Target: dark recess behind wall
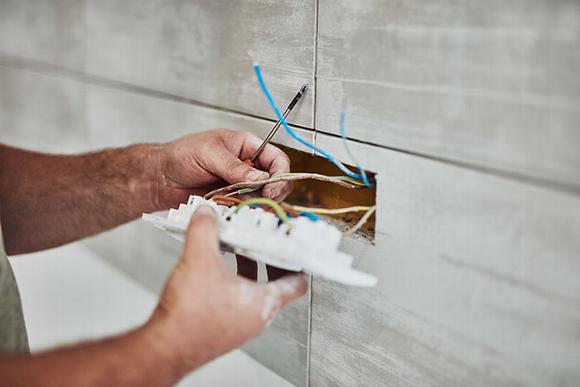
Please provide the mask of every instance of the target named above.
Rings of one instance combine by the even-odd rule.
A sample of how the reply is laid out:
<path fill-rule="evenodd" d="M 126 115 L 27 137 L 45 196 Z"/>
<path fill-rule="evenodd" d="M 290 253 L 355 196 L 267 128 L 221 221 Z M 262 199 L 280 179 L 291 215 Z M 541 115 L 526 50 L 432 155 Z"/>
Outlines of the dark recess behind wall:
<path fill-rule="evenodd" d="M 295 181 L 293 193 L 285 200 L 292 204 L 312 207 L 331 208 L 339 208 L 355 206 L 372 206 L 376 204 L 376 188 L 354 190 L 326 182 L 311 180 Z M 317 173 L 327 175 L 339 176 L 343 174 L 340 170 L 324 158 L 276 144 L 287 153 L 291 159 L 291 172 L 300 172 Z M 339 228 L 344 229 L 351 227 L 363 216 L 365 212 L 357 212 L 340 215 L 333 215 L 330 219 L 334 220 Z M 375 223 L 375 214 L 369 220 L 357 234 L 374 241 Z M 353 171 L 357 169 L 347 164 Z M 369 176 L 375 176 L 371 172 Z"/>

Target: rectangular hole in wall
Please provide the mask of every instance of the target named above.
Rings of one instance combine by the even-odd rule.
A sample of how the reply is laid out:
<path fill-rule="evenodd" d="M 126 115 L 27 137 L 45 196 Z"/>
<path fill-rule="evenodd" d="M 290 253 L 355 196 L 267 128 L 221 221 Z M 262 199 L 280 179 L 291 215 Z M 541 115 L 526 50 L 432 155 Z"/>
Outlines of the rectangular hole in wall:
<path fill-rule="evenodd" d="M 376 188 L 356 189 L 351 189 L 327 182 L 313 180 L 295 181 L 293 193 L 285 200 L 291 204 L 311 207 L 332 208 L 339 208 L 355 206 L 372 206 L 376 204 Z M 344 174 L 327 159 L 277 144 L 282 149 L 287 153 L 291 161 L 291 172 L 302 172 L 315 173 L 332 176 L 340 176 Z M 335 224 L 343 231 L 355 225 L 365 212 L 354 212 L 348 214 L 325 216 L 325 219 Z M 356 234 L 370 241 L 374 241 L 375 225 L 375 213 Z M 357 171 L 356 167 L 345 164 L 353 170 Z M 370 177 L 375 175 L 367 171 Z"/>

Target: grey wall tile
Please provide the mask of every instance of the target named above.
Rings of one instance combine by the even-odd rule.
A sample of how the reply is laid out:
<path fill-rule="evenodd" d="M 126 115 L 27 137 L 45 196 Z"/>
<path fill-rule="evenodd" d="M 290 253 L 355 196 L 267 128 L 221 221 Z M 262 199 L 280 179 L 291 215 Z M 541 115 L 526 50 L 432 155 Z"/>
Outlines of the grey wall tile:
<path fill-rule="evenodd" d="M 273 2 L 242 1 L 238 2 L 204 1 L 147 1 L 101 1 L 87 3 L 87 53 L 86 72 L 158 90 L 223 107 L 266 117 L 274 117 L 259 89 L 246 50 L 253 49 L 264 66 L 265 75 L 274 95 L 281 105 L 288 103 L 302 84 L 313 82 L 314 34 L 314 2 L 277 1 Z M 312 93 L 306 96 L 302 107 L 293 114 L 291 121 L 312 127 Z"/>
<path fill-rule="evenodd" d="M 228 109 L 270 118 L 274 116 L 261 92 L 253 72 L 251 60 L 246 53 L 246 49 L 253 49 L 262 65 L 266 80 L 279 105 L 287 105 L 303 83 L 313 84 L 314 75 L 314 0 L 304 2 L 247 0 L 239 2 L 192 1 L 104 1 L 92 2 L 61 0 L 54 2 L 30 2 L 8 1 L 0 3 L 0 53 L 62 66 L 76 71 L 197 101 Z M 302 126 L 313 127 L 313 92 L 307 95 L 288 120 Z"/>
<path fill-rule="evenodd" d="M 0 142 L 29 149 L 38 150 L 48 152 L 69 153 L 87 149 L 84 114 L 85 94 L 86 89 L 84 84 L 11 68 L 0 65 Z"/>
<path fill-rule="evenodd" d="M 287 1 L 242 1 L 238 2 L 204 1 L 100 1 L 87 3 L 87 49 L 86 72 L 238 111 L 266 117 L 274 117 L 256 82 L 250 60 L 246 53 L 247 48 L 253 49 L 263 65 L 265 76 L 274 96 L 280 105 L 287 105 L 302 84 L 313 82 L 314 29 L 314 1 L 299 2 Z M 291 122 L 312 127 L 313 94 L 309 92 L 290 118 Z"/>
<path fill-rule="evenodd" d="M 56 0 L 52 1 L 38 0 L 23 1 L 15 0 L 2 0 L 0 4 L 0 53 L 12 55 L 77 69 L 82 69 L 84 65 L 85 41 L 84 16 L 85 2 L 81 0 Z"/>
<path fill-rule="evenodd" d="M 573 1 L 494 1 L 483 3 L 476 1 L 408 1 L 404 2 L 375 0 L 351 1 L 320 0 L 319 15 L 317 106 L 317 130 L 337 134 L 339 112 L 346 105 L 348 135 L 353 138 L 387 146 L 525 175 L 580 187 L 580 155 L 576 146 L 580 141 L 580 80 L 576 75 L 580 62 L 580 3 Z"/>
<path fill-rule="evenodd" d="M 577 258 L 580 247 L 580 197 L 400 153 L 355 143 L 352 149 L 366 167 L 378 173 L 376 240 L 374 245 L 357 239 L 346 240 L 343 247 L 358 258 L 358 267 L 379 277 L 379 285 L 372 289 L 354 289 L 317 279 L 313 280 L 310 386 L 360 385 L 483 386 L 543 386 L 550 385 L 575 386 L 580 377 L 577 360 L 580 356 L 580 265 Z M 317 143 L 345 161 L 345 155 L 338 138 L 317 134 Z"/>
<path fill-rule="evenodd" d="M 87 124 L 91 146 L 98 148 L 108 146 L 120 146 L 138 142 L 166 142 L 189 133 L 195 133 L 214 128 L 224 128 L 249 131 L 261 137 L 265 136 L 274 125 L 273 121 L 258 119 L 239 114 L 226 112 L 183 102 L 177 102 L 136 93 L 110 89 L 105 87 L 89 86 L 87 90 Z M 293 140 L 281 129 L 277 134 L 273 141 L 280 144 L 303 150 L 308 150 Z M 313 132 L 305 130 L 294 128 L 301 136 L 309 141 L 313 141 Z"/>

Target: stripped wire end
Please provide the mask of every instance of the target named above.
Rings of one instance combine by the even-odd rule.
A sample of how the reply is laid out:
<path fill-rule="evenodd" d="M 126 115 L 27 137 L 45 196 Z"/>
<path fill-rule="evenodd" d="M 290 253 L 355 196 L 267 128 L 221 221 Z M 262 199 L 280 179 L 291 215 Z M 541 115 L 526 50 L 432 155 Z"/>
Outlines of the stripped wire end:
<path fill-rule="evenodd" d="M 247 55 L 249 56 L 253 63 L 253 67 L 254 66 L 258 65 L 257 59 L 255 54 L 253 50 L 249 48 L 246 51 Z"/>

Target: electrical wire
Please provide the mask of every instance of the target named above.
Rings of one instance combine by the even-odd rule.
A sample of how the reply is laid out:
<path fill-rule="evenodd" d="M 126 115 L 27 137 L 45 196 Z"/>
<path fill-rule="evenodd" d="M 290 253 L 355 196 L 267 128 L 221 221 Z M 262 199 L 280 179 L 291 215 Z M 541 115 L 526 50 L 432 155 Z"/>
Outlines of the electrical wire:
<path fill-rule="evenodd" d="M 278 203 L 282 206 L 289 216 L 293 217 L 297 217 L 300 216 L 300 213 L 292 209 L 292 207 L 290 204 L 283 202 Z"/>
<path fill-rule="evenodd" d="M 292 209 L 299 212 L 309 212 L 322 215 L 335 215 L 348 213 L 353 212 L 367 211 L 372 208 L 369 206 L 356 206 L 341 208 L 331 209 L 308 207 L 299 206 L 295 205 L 291 205 Z"/>
<path fill-rule="evenodd" d="M 355 158 L 349 147 L 345 132 L 345 113 L 341 111 L 339 121 L 339 129 L 342 141 L 345 149 L 351 160 L 357 167 L 364 183 L 367 187 L 371 188 L 372 186 L 369 181 L 367 175 L 365 171 L 360 164 Z"/>
<path fill-rule="evenodd" d="M 372 206 L 354 226 L 343 233 L 343 236 L 350 236 L 352 235 L 357 231 L 369 220 L 371 216 L 376 210 L 376 206 Z"/>
<path fill-rule="evenodd" d="M 247 206 L 260 205 L 270 207 L 283 223 L 290 225 L 289 219 L 289 215 L 294 216 L 304 216 L 314 221 L 320 220 L 319 215 L 331 215 L 351 212 L 366 211 L 359 221 L 351 228 L 343 233 L 343 236 L 350 236 L 360 229 L 370 218 L 376 209 L 376 206 L 357 206 L 334 209 L 326 209 L 291 205 L 283 202 L 279 203 L 271 199 L 265 198 L 254 198 L 243 201 L 236 198 L 218 195 L 214 195 L 212 198 L 216 203 L 228 206 L 237 204 L 236 213 L 242 208 Z"/>
<path fill-rule="evenodd" d="M 313 213 L 305 211 L 303 211 L 299 213 L 301 214 L 299 215 L 304 216 L 308 218 L 313 221 L 319 221 L 320 219 L 321 218 L 317 215 Z"/>
<path fill-rule="evenodd" d="M 215 195 L 210 199 L 213 201 L 217 203 L 217 204 L 224 205 L 230 207 L 236 205 L 238 205 L 243 201 L 239 199 L 234 197 L 221 195 Z"/>
<path fill-rule="evenodd" d="M 237 206 L 236 213 L 242 208 L 247 206 L 258 205 L 265 205 L 271 207 L 283 223 L 289 224 L 289 220 L 288 215 L 279 203 L 273 200 L 265 198 L 253 198 L 242 202 Z"/>
<path fill-rule="evenodd" d="M 364 177 L 351 171 L 338 160 L 336 159 L 330 154 L 298 136 L 294 130 L 290 128 L 280 110 L 276 104 L 268 88 L 267 87 L 263 78 L 260 66 L 251 50 L 248 50 L 248 55 L 252 58 L 254 71 L 262 91 L 279 120 L 286 131 L 291 137 L 303 145 L 315 151 L 323 156 L 339 168 L 345 174 L 355 179 L 361 179 Z"/>
<path fill-rule="evenodd" d="M 216 195 L 221 195 L 240 194 L 248 193 L 256 190 L 267 184 L 282 181 L 294 181 L 311 179 L 333 183 L 350 189 L 360 189 L 365 187 L 363 183 L 346 176 L 329 176 L 311 173 L 288 173 L 274 176 L 269 179 L 258 181 L 249 181 L 236 183 L 225 187 L 219 188 L 208 193 L 204 197 L 205 199 L 209 199 Z"/>

